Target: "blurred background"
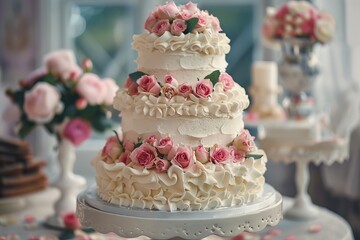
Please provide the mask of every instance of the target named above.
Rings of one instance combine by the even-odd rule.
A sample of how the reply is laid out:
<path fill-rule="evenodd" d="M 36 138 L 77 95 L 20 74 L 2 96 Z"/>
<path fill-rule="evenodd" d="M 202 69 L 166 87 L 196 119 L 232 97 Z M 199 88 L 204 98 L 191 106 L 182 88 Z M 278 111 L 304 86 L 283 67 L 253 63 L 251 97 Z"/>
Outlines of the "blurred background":
<path fill-rule="evenodd" d="M 156 5 L 167 1 L 144 0 L 0 0 L 0 114 L 4 111 L 8 102 L 3 93 L 5 88 L 17 86 L 19 80 L 42 64 L 43 54 L 55 49 L 68 48 L 74 50 L 79 62 L 85 57 L 91 58 L 94 64 L 94 72 L 103 77 L 112 77 L 119 85 L 123 85 L 128 73 L 136 71 L 136 53 L 131 47 L 132 35 L 143 32 L 143 22 Z M 341 98 L 337 95 L 351 93 L 359 96 L 358 87 L 360 80 L 360 32 L 357 25 L 359 21 L 360 0 L 336 0 L 332 1 L 316 0 L 314 2 L 318 7 L 331 13 L 336 19 L 337 27 L 335 39 L 327 46 L 319 50 L 319 56 L 323 58 L 322 72 L 326 73 L 317 84 L 317 89 L 327 89 L 327 94 L 319 95 L 319 108 L 327 110 L 331 104 Z M 227 70 L 241 86 L 248 88 L 251 82 L 251 67 L 253 62 L 259 60 L 279 60 L 279 53 L 264 47 L 261 40 L 261 25 L 267 6 L 277 6 L 286 1 L 278 0 L 196 0 L 200 8 L 205 9 L 219 18 L 223 30 L 231 40 L 231 50 L 227 57 L 229 65 Z M 349 130 L 351 136 L 350 159 L 340 168 L 345 168 L 345 175 L 352 177 L 345 180 L 339 176 L 337 170 L 341 166 L 333 165 L 333 171 L 325 170 L 321 167 L 311 166 L 311 174 L 310 193 L 315 203 L 326 207 L 338 213 L 348 220 L 354 231 L 356 240 L 360 230 L 360 135 L 359 123 Z M 295 195 L 294 178 L 294 165 L 274 164 L 270 160 L 266 180 L 284 195 L 291 196 Z M 75 172 L 86 176 L 90 183 L 94 181 L 94 172 L 89 162 L 103 144 L 104 135 L 94 135 L 92 139 L 83 144 L 78 150 Z M 49 161 L 47 170 L 51 179 L 56 177 L 57 163 L 48 146 L 56 141 L 39 128 L 29 138 L 35 154 Z M 9 127 L 1 122 L 0 127 L 6 133 Z M 356 188 L 346 188 L 347 182 Z M 174 1 L 179 5 L 188 1 Z M 120 121 L 115 116 L 113 121 Z M 333 184 L 334 179 L 339 184 Z"/>

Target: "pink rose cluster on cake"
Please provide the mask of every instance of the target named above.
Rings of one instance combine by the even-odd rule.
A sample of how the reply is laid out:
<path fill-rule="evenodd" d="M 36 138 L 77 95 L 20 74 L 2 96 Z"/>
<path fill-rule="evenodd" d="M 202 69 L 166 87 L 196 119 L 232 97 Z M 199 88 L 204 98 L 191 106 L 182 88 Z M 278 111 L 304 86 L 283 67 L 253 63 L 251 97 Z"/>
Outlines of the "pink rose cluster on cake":
<path fill-rule="evenodd" d="M 263 35 L 265 38 L 270 40 L 288 38 L 302 38 L 309 39 L 315 42 L 319 42 L 323 44 L 331 40 L 335 29 L 335 22 L 331 15 L 325 12 L 320 11 L 307 1 L 296 1 L 292 0 L 279 7 L 278 9 L 268 9 L 268 13 L 263 25 Z"/>
<path fill-rule="evenodd" d="M 255 146 L 254 139 L 244 127 L 243 112 L 249 105 L 249 99 L 245 91 L 226 70 L 227 63 L 224 55 L 230 51 L 229 40 L 224 33 L 219 33 L 220 27 L 218 19 L 207 12 L 198 9 L 197 5 L 190 2 L 178 7 L 173 1 L 159 6 L 150 15 L 145 24 L 147 32 L 134 36 L 133 47 L 138 51 L 137 68 L 135 72 L 129 74 L 124 86 L 118 90 L 114 99 L 114 108 L 120 112 L 122 133 L 108 138 L 105 145 L 92 162 L 96 171 L 97 193 L 100 198 L 116 206 L 165 211 L 187 211 L 213 209 L 245 205 L 262 196 L 267 159 L 264 152 Z"/>
<path fill-rule="evenodd" d="M 163 35 L 165 32 L 169 32 L 173 35 L 179 36 L 183 33 L 192 32 L 202 32 L 206 29 L 209 29 L 214 32 L 218 32 L 222 31 L 218 18 L 210 14 L 206 11 L 202 11 L 196 6 L 198 5 L 191 2 L 184 5 L 178 6 L 172 1 L 171 1 L 164 5 L 159 5 L 155 11 L 150 14 L 145 23 L 144 28 L 150 32 L 155 34 L 159 36 Z"/>

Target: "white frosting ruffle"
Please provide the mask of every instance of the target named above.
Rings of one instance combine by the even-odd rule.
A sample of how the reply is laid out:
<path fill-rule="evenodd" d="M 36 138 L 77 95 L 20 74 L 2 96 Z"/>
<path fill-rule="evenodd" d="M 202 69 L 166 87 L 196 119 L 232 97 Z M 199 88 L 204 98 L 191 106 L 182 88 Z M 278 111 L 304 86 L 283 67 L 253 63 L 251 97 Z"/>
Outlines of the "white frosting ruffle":
<path fill-rule="evenodd" d="M 173 36 L 170 32 L 166 32 L 161 36 L 159 37 L 153 33 L 145 33 L 138 35 L 134 35 L 133 40 L 133 47 L 137 50 L 145 50 L 151 52 L 157 50 L 163 53 L 170 51 L 188 52 L 191 53 L 197 52 L 209 55 L 216 55 L 227 54 L 230 50 L 230 39 L 223 33 L 215 33 L 205 29 L 204 33 L 193 33 L 183 34 L 183 33 L 179 36 Z"/>
<path fill-rule="evenodd" d="M 139 95 L 131 96 L 128 94 L 126 89 L 122 88 L 119 89 L 114 99 L 114 109 L 121 111 L 127 111 L 132 110 L 139 114 L 141 114 L 159 118 L 170 116 L 193 116 L 204 117 L 208 116 L 225 117 L 235 117 L 242 113 L 242 111 L 249 106 L 249 100 L 243 88 L 236 84 L 234 88 L 225 92 L 219 87 L 220 83 L 217 83 L 214 88 L 211 98 L 198 98 L 191 93 L 189 99 L 186 99 L 179 95 L 169 99 L 164 96 L 155 97 L 149 94 L 140 93 Z"/>
<path fill-rule="evenodd" d="M 264 179 L 263 175 L 266 169 L 265 163 L 267 159 L 263 151 L 257 150 L 254 154 L 263 154 L 262 158 L 256 160 L 252 158 L 248 158 L 242 163 L 217 164 L 209 163 L 204 164 L 197 162 L 191 170 L 185 172 L 180 167 L 173 165 L 169 168 L 167 173 L 159 173 L 155 170 L 150 170 L 137 166 L 132 163 L 126 166 L 124 163 L 108 164 L 102 161 L 100 155 L 94 159 L 92 163 L 96 170 L 97 175 L 96 180 L 98 188 L 98 195 L 104 200 L 117 205 L 138 208 L 156 209 L 165 211 L 188 210 L 202 210 L 242 205 L 252 201 L 261 195 L 264 183 Z"/>

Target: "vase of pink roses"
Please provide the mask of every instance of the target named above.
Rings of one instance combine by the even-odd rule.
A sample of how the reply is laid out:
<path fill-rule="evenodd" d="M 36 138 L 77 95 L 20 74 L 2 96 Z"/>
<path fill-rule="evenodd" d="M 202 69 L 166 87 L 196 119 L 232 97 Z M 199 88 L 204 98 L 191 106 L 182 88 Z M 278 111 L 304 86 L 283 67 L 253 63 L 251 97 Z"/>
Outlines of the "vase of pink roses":
<path fill-rule="evenodd" d="M 17 133 L 22 138 L 26 137 L 32 130 L 38 126 L 42 126 L 51 134 L 55 135 L 58 141 L 58 157 L 60 169 L 60 175 L 58 180 L 54 184 L 62 192 L 59 200 L 55 205 L 55 209 L 56 215 L 60 216 L 62 211 L 75 210 L 75 202 L 76 195 L 73 191 L 74 187 L 78 187 L 85 184 L 85 178 L 73 174 L 73 167 L 75 159 L 75 149 L 91 136 L 93 130 L 102 132 L 112 127 L 111 121 L 108 108 L 112 103 L 118 87 L 111 78 L 101 79 L 96 75 L 91 73 L 92 63 L 88 58 L 84 60 L 81 67 L 77 64 L 73 53 L 68 50 L 60 50 L 49 53 L 44 57 L 44 65 L 33 72 L 26 78 L 20 81 L 20 88 L 17 90 L 7 90 L 7 95 L 18 109 L 19 115 L 17 126 Z"/>
<path fill-rule="evenodd" d="M 280 44 L 282 52 L 282 60 L 278 63 L 279 69 L 279 73 L 287 95 L 286 108 L 290 118 L 302 119 L 314 114 L 314 103 L 311 97 L 311 90 L 319 72 L 319 64 L 314 51 L 314 47 L 318 44 L 324 44 L 331 40 L 334 33 L 335 25 L 335 21 L 328 13 L 320 11 L 314 6 L 306 1 L 289 1 L 281 6 L 277 9 L 269 9 L 263 25 L 263 36 L 266 41 Z"/>

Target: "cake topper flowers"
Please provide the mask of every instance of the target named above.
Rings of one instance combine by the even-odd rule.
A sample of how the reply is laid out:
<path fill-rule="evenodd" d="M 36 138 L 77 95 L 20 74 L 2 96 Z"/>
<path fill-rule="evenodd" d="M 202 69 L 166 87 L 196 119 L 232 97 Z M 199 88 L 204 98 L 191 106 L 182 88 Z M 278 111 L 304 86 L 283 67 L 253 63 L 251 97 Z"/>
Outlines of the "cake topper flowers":
<path fill-rule="evenodd" d="M 26 78 L 20 81 L 20 89 L 16 90 L 7 90 L 7 95 L 19 110 L 20 114 L 18 121 L 18 135 L 22 138 L 26 137 L 37 125 L 42 125 L 50 134 L 55 134 L 60 138 L 66 139 L 76 146 L 80 145 L 82 142 L 90 137 L 92 129 L 99 131 L 103 131 L 112 126 L 107 116 L 107 107 L 110 105 L 117 89 L 115 82 L 109 78 L 101 80 L 98 76 L 90 72 L 92 68 L 92 63 L 89 59 L 85 59 L 82 64 L 82 68 L 77 65 L 74 54 L 68 50 L 60 50 L 49 53 L 45 56 L 43 65 L 40 69 L 36 70 Z"/>
<path fill-rule="evenodd" d="M 279 7 L 278 9 L 269 8 L 263 26 L 263 30 L 262 32 L 265 39 L 270 41 L 293 38 L 305 39 L 324 44 L 330 41 L 333 36 L 335 28 L 335 22 L 331 15 L 325 12 L 320 11 L 307 1 L 296 1 L 292 0 Z"/>
<path fill-rule="evenodd" d="M 197 32 L 202 33 L 207 29 L 215 33 L 222 31 L 218 18 L 210 14 L 206 11 L 203 11 L 198 8 L 196 4 L 190 2 L 186 3 L 188 4 L 177 6 L 172 0 L 164 5 L 158 5 L 155 11 L 151 13 L 144 24 L 144 28 L 150 32 L 155 34 L 159 36 L 163 35 L 165 32 L 169 32 L 173 35 L 178 36 L 192 32 Z"/>

